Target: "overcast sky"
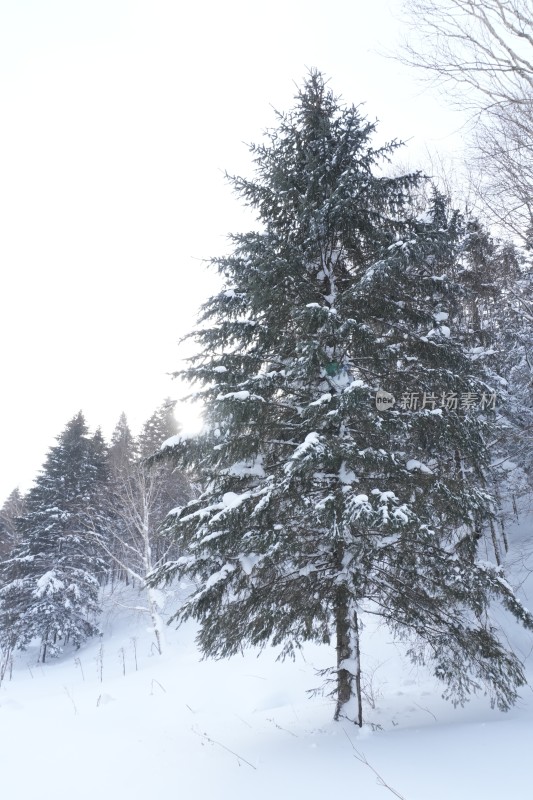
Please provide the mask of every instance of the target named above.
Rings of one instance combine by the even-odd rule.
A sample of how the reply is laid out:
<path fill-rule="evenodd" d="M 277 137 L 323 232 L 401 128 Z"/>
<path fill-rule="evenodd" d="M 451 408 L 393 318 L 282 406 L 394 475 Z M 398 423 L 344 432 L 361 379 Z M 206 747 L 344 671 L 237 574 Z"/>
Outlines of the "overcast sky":
<path fill-rule="evenodd" d="M 192 327 L 197 306 L 216 286 L 201 260 L 223 252 L 228 231 L 246 229 L 249 222 L 224 180 L 224 170 L 240 174 L 250 169 L 246 142 L 260 141 L 262 129 L 275 123 L 271 106 L 284 110 L 292 105 L 295 86 L 312 66 L 330 75 L 332 88 L 350 102 L 364 103 L 367 116 L 380 119 L 380 137 L 410 139 L 405 158 L 413 167 L 425 148 L 456 149 L 458 121 L 435 96 L 424 92 L 409 71 L 378 53 L 395 48 L 403 31 L 394 16 L 402 0 L 358 0 L 239 2 L 181 4 L 174 0 L 0 0 L 0 245 L 2 365 L 0 503 L 17 484 L 25 491 L 43 462 L 48 448 L 73 415 L 82 408 L 92 429 L 100 424 L 107 437 L 124 409 L 135 432 L 166 395 L 178 396 L 180 389 L 166 374 L 180 368 L 179 338 Z M 182 407 L 177 414 L 187 427 L 193 417 Z"/>

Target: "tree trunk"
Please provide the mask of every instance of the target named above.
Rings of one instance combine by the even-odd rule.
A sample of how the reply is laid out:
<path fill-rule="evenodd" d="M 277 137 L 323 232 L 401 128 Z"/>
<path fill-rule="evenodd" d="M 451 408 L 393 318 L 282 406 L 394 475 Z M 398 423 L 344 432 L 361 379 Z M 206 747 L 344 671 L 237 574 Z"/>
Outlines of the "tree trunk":
<path fill-rule="evenodd" d="M 361 675 L 360 662 L 359 625 L 355 604 L 345 587 L 340 587 L 337 594 L 336 610 L 337 666 L 337 701 L 334 719 L 346 718 L 361 727 L 362 723 Z"/>
<path fill-rule="evenodd" d="M 504 518 L 503 517 L 503 512 L 500 518 L 500 523 L 502 539 L 504 544 L 504 547 L 506 554 L 509 550 L 509 545 L 506 531 L 505 526 Z"/>
<path fill-rule="evenodd" d="M 356 666 L 354 678 L 355 690 L 355 696 L 357 707 L 357 715 L 355 721 L 361 728 L 363 723 L 362 712 L 361 675 L 361 661 L 360 646 L 359 621 L 357 611 L 354 604 L 352 612 L 352 644 L 354 655 L 354 659 Z"/>
<path fill-rule="evenodd" d="M 496 563 L 499 567 L 502 562 L 500 550 L 499 545 L 497 538 L 496 530 L 492 517 L 489 522 L 491 532 L 491 536 Z"/>
<path fill-rule="evenodd" d="M 142 531 L 143 547 L 143 563 L 145 576 L 149 575 L 153 570 L 153 564 L 151 544 L 151 538 L 154 536 L 150 526 L 150 509 L 145 497 L 143 507 L 144 512 L 143 517 Z M 160 655 L 162 655 L 163 649 L 163 628 L 162 621 L 160 616 L 156 593 L 152 587 L 145 585 L 148 599 L 149 609 L 152 620 L 156 642 L 157 649 Z"/>

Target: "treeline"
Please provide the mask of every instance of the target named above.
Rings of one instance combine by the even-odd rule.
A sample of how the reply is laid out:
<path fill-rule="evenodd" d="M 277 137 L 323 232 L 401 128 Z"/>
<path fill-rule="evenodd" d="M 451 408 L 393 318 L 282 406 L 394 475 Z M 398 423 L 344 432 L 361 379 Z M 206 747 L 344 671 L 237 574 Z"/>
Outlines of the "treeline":
<path fill-rule="evenodd" d="M 174 403 L 166 400 L 147 421 L 136 439 L 132 434 L 123 413 L 109 442 L 105 442 L 100 429 L 91 435 L 81 412 L 71 419 L 49 452 L 42 469 L 28 493 L 23 497 L 17 489 L 9 496 L 0 513 L 0 645 L 4 660 L 16 649 L 24 649 L 34 638 L 41 642 L 40 659 L 57 654 L 65 644 L 78 645 L 97 632 L 101 586 L 118 582 L 132 583 L 147 591 L 147 609 L 152 617 L 157 643 L 161 648 L 156 597 L 146 586 L 146 577 L 172 554 L 173 546 L 162 525 L 169 509 L 192 499 L 191 485 L 185 476 L 165 463 L 148 464 L 147 459 L 156 452 L 164 441 L 177 434 L 178 426 L 173 413 Z"/>

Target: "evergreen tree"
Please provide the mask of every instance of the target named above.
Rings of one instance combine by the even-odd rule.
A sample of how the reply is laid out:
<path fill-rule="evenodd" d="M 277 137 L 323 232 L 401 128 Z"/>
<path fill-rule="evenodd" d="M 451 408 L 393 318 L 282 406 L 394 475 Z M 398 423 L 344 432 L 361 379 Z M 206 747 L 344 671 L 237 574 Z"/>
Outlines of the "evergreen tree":
<path fill-rule="evenodd" d="M 108 453 L 110 469 L 112 474 L 116 475 L 125 470 L 127 471 L 131 465 L 135 463 L 139 455 L 137 442 L 131 432 L 125 413 L 123 411 L 112 434 Z"/>
<path fill-rule="evenodd" d="M 178 434 L 179 430 L 179 426 L 175 417 L 174 412 L 176 401 L 167 398 L 154 412 L 144 424 L 138 439 L 139 449 L 141 458 L 148 458 L 158 451 L 162 444 L 170 438 Z"/>
<path fill-rule="evenodd" d="M 500 301 L 495 311 L 495 315 L 500 321 L 501 332 L 496 345 L 498 351 L 500 370 L 505 379 L 508 401 L 506 405 L 504 421 L 504 436 L 495 455 L 495 460 L 507 467 L 510 461 L 520 467 L 520 474 L 509 473 L 508 483 L 519 493 L 526 493 L 530 499 L 533 492 L 533 277 L 531 258 L 522 257 L 520 273 L 511 285 L 504 302 Z M 525 481 L 520 481 L 521 476 L 525 476 Z"/>
<path fill-rule="evenodd" d="M 20 543 L 11 558 L 2 565 L 0 580 L 0 643 L 5 650 L 24 649 L 32 639 L 39 638 L 41 642 L 40 659 L 57 654 L 62 642 L 79 646 L 84 639 L 98 632 L 94 620 L 99 611 L 98 600 L 99 582 L 103 574 L 104 566 L 97 540 L 106 524 L 102 503 L 103 490 L 107 477 L 104 443 L 100 433 L 90 437 L 81 411 L 69 422 L 55 446 L 51 448 L 43 468 L 27 497 L 24 515 L 19 522 Z"/>
<path fill-rule="evenodd" d="M 17 487 L 8 497 L 0 510 L 0 560 L 8 557 L 18 542 L 17 527 L 17 519 L 23 514 L 24 506 L 24 499 Z"/>
<path fill-rule="evenodd" d="M 177 464 L 199 470 L 206 488 L 201 496 L 173 514 L 173 528 L 183 556 L 157 572 L 156 581 L 186 575 L 198 587 L 175 616 L 200 621 L 199 645 L 206 656 L 232 655 L 247 645 L 277 645 L 283 658 L 306 641 L 335 642 L 338 657 L 331 671 L 335 686 L 337 719 L 343 715 L 362 725 L 359 631 L 362 613 L 378 614 L 398 636 L 410 640 L 413 659 L 431 659 L 451 698 L 463 703 L 470 692 L 484 686 L 500 708 L 508 708 L 525 679 L 520 661 L 501 644 L 490 618 L 491 599 L 498 599 L 529 628 L 533 623 L 495 566 L 477 560 L 478 533 L 494 512 L 482 475 L 488 459 L 485 443 L 492 413 L 480 414 L 469 401 L 493 391 L 486 374 L 454 334 L 461 289 L 452 278 L 460 249 L 459 220 L 436 195 L 426 216 L 409 218 L 410 193 L 421 179 L 415 174 L 390 179 L 378 171 L 398 146 L 394 143 L 375 149 L 370 141 L 375 128 L 353 107 L 344 107 L 327 88 L 321 75 L 312 71 L 289 114 L 278 114 L 278 128 L 268 131 L 266 144 L 254 147 L 255 179 L 231 178 L 236 191 L 257 214 L 261 230 L 233 236 L 233 254 L 213 260 L 226 285 L 206 303 L 195 338 L 201 350 L 181 376 L 200 385 L 206 424 L 203 434 L 177 443 L 171 450 Z M 376 408 L 376 391 L 391 393 L 395 406 Z"/>
<path fill-rule="evenodd" d="M 156 528 L 160 531 L 169 509 L 187 503 L 193 496 L 192 486 L 188 476 L 183 470 L 175 469 L 163 460 L 154 461 L 152 457 L 158 452 L 163 444 L 179 434 L 180 426 L 175 417 L 174 412 L 176 402 L 168 397 L 154 412 L 144 424 L 139 437 L 139 449 L 141 458 L 145 460 L 150 470 L 156 470 L 158 475 L 157 480 L 160 484 L 160 488 L 157 507 L 154 511 L 157 522 Z M 161 544 L 165 549 L 168 545 L 168 537 L 163 536 L 162 541 L 158 543 L 158 558 L 162 555 Z"/>
<path fill-rule="evenodd" d="M 497 563 L 501 563 L 508 545 L 505 529 L 506 521 L 516 508 L 516 496 L 531 493 L 533 468 L 533 451 L 531 435 L 533 428 L 533 362 L 531 356 L 533 349 L 532 323 L 533 316 L 531 268 L 525 253 L 511 243 L 496 239 L 475 219 L 465 220 L 457 277 L 462 289 L 460 327 L 472 358 L 484 364 L 493 384 L 498 385 L 501 401 L 491 439 L 491 466 L 487 476 L 487 483 L 498 502 L 497 519 L 489 521 L 490 538 Z"/>

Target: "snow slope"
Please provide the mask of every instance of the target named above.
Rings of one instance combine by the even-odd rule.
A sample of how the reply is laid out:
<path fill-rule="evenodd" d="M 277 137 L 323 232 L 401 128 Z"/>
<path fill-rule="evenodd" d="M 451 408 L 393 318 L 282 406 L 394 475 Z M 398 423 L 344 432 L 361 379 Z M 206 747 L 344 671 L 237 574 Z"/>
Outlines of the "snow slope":
<path fill-rule="evenodd" d="M 497 800 L 530 796 L 533 695 L 528 686 L 519 703 L 508 715 L 491 709 L 484 697 L 476 697 L 465 709 L 455 709 L 440 698 L 440 688 L 427 673 L 407 663 L 384 629 L 367 627 L 364 634 L 364 662 L 370 679 L 365 712 L 369 723 L 361 731 L 351 724 L 332 722 L 333 702 L 325 696 L 306 694 L 321 683 L 314 670 L 332 664 L 334 654 L 328 647 L 307 647 L 295 662 L 277 663 L 273 652 L 249 652 L 225 661 L 201 661 L 194 644 L 194 624 L 167 630 L 166 652 L 157 655 L 146 617 L 123 606 L 140 605 L 137 595 L 116 592 L 107 598 L 103 637 L 44 665 L 36 666 L 37 649 L 19 655 L 11 678 L 0 687 L 0 782 L 2 797 L 46 800 L 166 797 L 230 800 L 301 797 L 316 800 L 342 794 L 367 800 L 394 796 L 379 781 L 372 768 L 405 800 Z M 515 548 L 512 560 L 516 580 L 523 580 L 523 594 L 533 596 L 533 582 L 529 579 L 531 524 L 526 524 L 512 532 Z M 525 658 L 533 645 L 532 637 L 514 628 L 508 633 Z M 170 610 L 177 600 L 169 597 Z"/>

